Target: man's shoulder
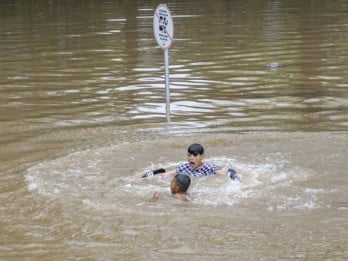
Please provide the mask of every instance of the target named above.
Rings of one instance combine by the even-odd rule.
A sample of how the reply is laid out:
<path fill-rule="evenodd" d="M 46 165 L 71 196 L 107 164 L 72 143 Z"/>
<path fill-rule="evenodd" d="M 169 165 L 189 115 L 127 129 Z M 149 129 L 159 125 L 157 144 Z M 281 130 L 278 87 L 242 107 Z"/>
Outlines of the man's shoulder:
<path fill-rule="evenodd" d="M 202 167 L 209 168 L 215 168 L 213 169 L 218 168 L 217 165 L 209 163 L 203 163 Z"/>
<path fill-rule="evenodd" d="M 191 164 L 187 163 L 186 163 L 179 165 L 178 168 L 181 169 L 192 169 L 192 168 Z"/>

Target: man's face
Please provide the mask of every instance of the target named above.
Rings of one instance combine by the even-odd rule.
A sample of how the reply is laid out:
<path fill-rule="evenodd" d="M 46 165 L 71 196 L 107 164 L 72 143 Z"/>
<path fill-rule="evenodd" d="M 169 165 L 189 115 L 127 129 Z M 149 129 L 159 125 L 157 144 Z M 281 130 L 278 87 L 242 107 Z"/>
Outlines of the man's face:
<path fill-rule="evenodd" d="M 201 166 L 202 166 L 203 162 L 203 158 L 204 158 L 203 154 L 199 154 L 195 155 L 190 153 L 188 153 L 187 159 L 189 163 L 190 163 L 193 168 L 197 168 Z"/>
<path fill-rule="evenodd" d="M 176 178 L 174 177 L 171 182 L 170 189 L 171 187 L 171 193 L 174 194 L 178 193 L 180 190 L 179 186 L 177 184 Z"/>

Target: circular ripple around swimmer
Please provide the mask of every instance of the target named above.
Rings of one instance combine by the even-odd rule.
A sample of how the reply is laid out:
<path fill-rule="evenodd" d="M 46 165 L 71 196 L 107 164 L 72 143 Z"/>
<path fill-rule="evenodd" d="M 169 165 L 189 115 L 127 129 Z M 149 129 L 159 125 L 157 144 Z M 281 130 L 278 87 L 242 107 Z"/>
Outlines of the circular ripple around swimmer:
<path fill-rule="evenodd" d="M 171 178 L 158 176 L 142 179 L 142 174 L 148 170 L 163 167 L 167 169 L 173 169 L 176 165 L 186 162 L 177 159 L 177 155 L 182 155 L 183 145 L 178 145 L 177 139 L 164 141 L 147 141 L 139 143 L 128 143 L 73 153 L 61 158 L 41 163 L 28 169 L 26 180 L 29 191 L 37 192 L 48 197 L 57 198 L 66 204 L 73 205 L 83 205 L 103 210 L 122 209 L 130 211 L 130 206 L 143 206 L 150 203 L 152 195 L 156 190 L 170 195 L 169 186 Z M 217 177 L 213 176 L 193 178 L 189 192 L 192 196 L 192 205 L 213 206 L 221 205 L 232 206 L 246 202 L 270 209 L 305 208 L 316 208 L 315 195 L 295 185 L 294 181 L 305 180 L 309 174 L 304 170 L 291 164 L 280 152 L 261 163 L 246 162 L 236 159 L 242 156 L 236 153 L 235 157 L 222 156 L 206 157 L 206 162 L 216 164 L 224 169 L 233 168 L 242 176 L 242 183 L 231 180 L 227 177 Z M 207 142 L 216 143 L 213 151 L 227 151 L 225 146 L 217 144 L 221 141 L 210 138 Z M 255 152 L 254 157 L 258 154 L 263 155 L 263 151 Z"/>

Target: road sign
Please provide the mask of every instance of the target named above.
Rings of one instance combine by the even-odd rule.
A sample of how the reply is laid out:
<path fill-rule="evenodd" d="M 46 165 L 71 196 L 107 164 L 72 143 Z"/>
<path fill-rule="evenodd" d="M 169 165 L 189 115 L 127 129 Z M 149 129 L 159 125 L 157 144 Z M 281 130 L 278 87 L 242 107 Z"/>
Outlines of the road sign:
<path fill-rule="evenodd" d="M 171 45 L 173 41 L 174 31 L 174 27 L 172 18 L 169 10 L 166 4 L 159 4 L 156 9 L 154 14 L 153 21 L 154 35 L 157 42 L 159 46 L 163 49 L 168 49 Z"/>
<path fill-rule="evenodd" d="M 174 31 L 174 27 L 172 18 L 169 10 L 166 4 L 159 4 L 155 10 L 153 21 L 154 36 L 158 44 L 164 51 L 165 76 L 166 100 L 166 114 L 167 122 L 170 123 L 170 95 L 169 74 L 169 59 L 168 50 L 171 45 L 173 41 Z"/>

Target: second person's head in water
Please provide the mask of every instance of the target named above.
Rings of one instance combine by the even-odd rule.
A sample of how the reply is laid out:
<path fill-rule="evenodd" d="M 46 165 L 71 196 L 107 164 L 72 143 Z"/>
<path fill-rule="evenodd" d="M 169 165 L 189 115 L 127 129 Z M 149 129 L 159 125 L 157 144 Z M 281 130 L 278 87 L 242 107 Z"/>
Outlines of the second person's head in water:
<path fill-rule="evenodd" d="M 188 175 L 184 174 L 178 173 L 173 178 L 170 185 L 170 189 L 172 196 L 180 200 L 185 201 L 191 201 L 189 194 L 187 191 L 190 187 L 191 179 Z M 163 198 L 162 194 L 159 192 L 155 192 L 153 195 L 153 200 L 157 200 Z"/>
<path fill-rule="evenodd" d="M 190 185 L 191 181 L 190 177 L 188 175 L 177 173 L 172 180 L 171 185 L 171 192 L 172 194 L 181 193 L 186 193 Z"/>
<path fill-rule="evenodd" d="M 173 196 L 185 201 L 190 201 L 189 195 L 187 192 L 191 182 L 191 178 L 187 175 L 178 173 L 173 178 L 170 186 L 171 192 L 173 195 Z"/>

